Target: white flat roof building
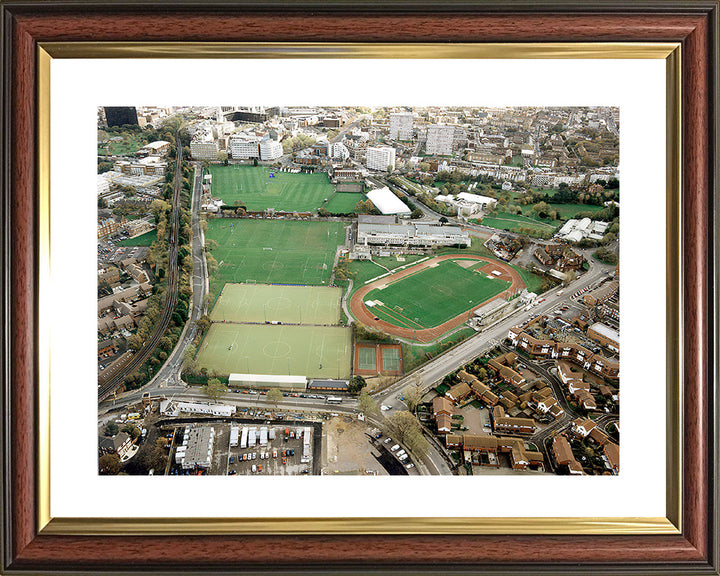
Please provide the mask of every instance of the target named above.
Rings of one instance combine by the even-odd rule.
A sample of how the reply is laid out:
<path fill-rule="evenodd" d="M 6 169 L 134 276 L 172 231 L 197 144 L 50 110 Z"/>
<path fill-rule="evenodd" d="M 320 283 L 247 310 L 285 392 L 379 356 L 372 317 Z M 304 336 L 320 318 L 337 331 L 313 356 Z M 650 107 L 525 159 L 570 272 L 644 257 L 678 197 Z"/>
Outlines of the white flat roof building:
<path fill-rule="evenodd" d="M 596 240 L 601 240 L 610 223 L 599 221 L 593 221 L 589 218 L 584 218 L 580 220 L 576 219 L 571 219 L 566 222 L 555 235 L 558 238 L 564 239 L 573 242 L 578 242 L 585 238 L 590 238 Z"/>
<path fill-rule="evenodd" d="M 458 199 L 471 203 L 480 204 L 483 208 L 490 207 L 496 204 L 498 202 L 495 198 L 478 195 L 465 192 L 462 192 L 457 195 Z"/>
<path fill-rule="evenodd" d="M 229 375 L 229 386 L 240 387 L 266 388 L 297 389 L 306 389 L 307 385 L 307 377 L 299 375 L 278 375 L 248 374 L 234 373 Z"/>
<path fill-rule="evenodd" d="M 401 215 L 408 215 L 412 212 L 407 205 L 401 200 L 387 187 L 371 190 L 366 193 L 367 196 L 379 211 L 384 215 L 396 214 Z"/>
<path fill-rule="evenodd" d="M 259 157 L 259 146 L 258 139 L 255 137 L 240 135 L 230 137 L 230 150 L 233 159 L 246 159 Z"/>

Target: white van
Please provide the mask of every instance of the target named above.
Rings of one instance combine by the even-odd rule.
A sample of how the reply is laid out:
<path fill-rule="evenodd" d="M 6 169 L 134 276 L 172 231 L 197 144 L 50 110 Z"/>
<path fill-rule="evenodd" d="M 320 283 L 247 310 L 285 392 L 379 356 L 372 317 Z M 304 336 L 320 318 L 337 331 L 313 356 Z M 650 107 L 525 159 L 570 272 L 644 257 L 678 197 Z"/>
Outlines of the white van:
<path fill-rule="evenodd" d="M 397 444 L 396 444 L 391 447 L 391 451 L 394 452 L 400 448 L 401 447 Z"/>
<path fill-rule="evenodd" d="M 251 469 L 253 474 L 257 472 L 257 466 L 254 464 L 253 464 Z"/>

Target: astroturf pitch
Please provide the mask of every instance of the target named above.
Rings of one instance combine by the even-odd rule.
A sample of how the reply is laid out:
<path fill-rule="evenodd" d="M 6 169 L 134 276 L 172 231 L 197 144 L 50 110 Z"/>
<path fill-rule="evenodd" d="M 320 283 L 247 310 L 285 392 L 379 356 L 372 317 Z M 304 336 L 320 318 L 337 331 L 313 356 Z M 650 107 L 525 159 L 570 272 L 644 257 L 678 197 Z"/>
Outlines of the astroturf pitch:
<path fill-rule="evenodd" d="M 222 374 L 239 373 L 285 375 L 302 375 L 314 378 L 349 378 L 351 366 L 351 328 L 332 327 L 214 323 L 205 338 L 198 354 L 198 367 L 212 369 Z"/>
<path fill-rule="evenodd" d="M 310 285 L 320 285 L 330 281 L 337 246 L 345 242 L 345 231 L 342 222 L 322 222 L 279 220 L 216 219 L 208 222 L 206 238 L 216 241 L 218 245 L 211 253 L 219 264 L 218 271 L 212 275 L 213 292 L 224 284 L 253 281 L 257 283 L 276 283 Z"/>
<path fill-rule="evenodd" d="M 359 193 L 342 193 L 338 192 L 326 203 L 322 205 L 326 210 L 332 214 L 349 214 L 354 212 L 357 203 L 366 199 L 366 195 Z"/>
<path fill-rule="evenodd" d="M 481 304 L 509 287 L 510 283 L 497 278 L 489 279 L 487 275 L 463 268 L 453 260 L 441 261 L 437 267 L 423 269 L 415 274 L 403 278 L 381 289 L 372 290 L 365 296 L 364 302 L 381 300 L 382 305 L 376 305 L 368 308 L 375 316 L 394 325 L 411 329 L 422 329 L 435 327 L 452 318 Z"/>
<path fill-rule="evenodd" d="M 247 166 L 243 165 L 221 166 L 210 166 L 212 177 L 212 196 L 219 197 L 227 205 L 234 205 L 237 200 L 250 211 L 260 211 L 270 208 L 280 211 L 294 211 L 313 212 L 334 194 L 334 188 L 330 182 L 326 173 L 296 173 L 282 172 L 263 166 Z"/>
<path fill-rule="evenodd" d="M 340 319 L 340 303 L 342 292 L 340 287 L 316 286 L 292 286 L 257 284 L 226 284 L 210 315 L 212 322 L 256 322 L 277 321 L 294 324 L 338 324 Z"/>

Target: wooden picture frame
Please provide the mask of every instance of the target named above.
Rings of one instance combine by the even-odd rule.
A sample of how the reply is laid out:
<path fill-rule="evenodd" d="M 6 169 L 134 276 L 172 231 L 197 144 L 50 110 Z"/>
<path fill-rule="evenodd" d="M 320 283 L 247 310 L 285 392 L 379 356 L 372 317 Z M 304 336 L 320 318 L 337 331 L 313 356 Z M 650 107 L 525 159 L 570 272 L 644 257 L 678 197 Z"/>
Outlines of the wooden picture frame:
<path fill-rule="evenodd" d="M 194 572 L 296 572 L 555 573 L 718 573 L 717 378 L 717 156 L 718 1 L 598 2 L 591 7 L 573 2 L 538 2 L 531 5 L 488 2 L 478 5 L 450 1 L 439 7 L 421 4 L 394 4 L 391 9 L 376 4 L 189 2 L 4 2 L 0 7 L 2 18 L 2 252 L 3 305 L 2 392 L 2 570 L 8 574 L 79 572 L 89 573 Z M 681 291 L 669 289 L 669 312 L 682 323 L 675 326 L 679 338 L 668 341 L 669 371 L 676 373 L 680 395 L 669 399 L 683 432 L 668 444 L 668 463 L 681 462 L 683 468 L 670 472 L 668 518 L 657 524 L 632 523 L 572 534 L 549 522 L 541 529 L 506 523 L 500 531 L 479 530 L 457 524 L 433 533 L 433 526 L 348 529 L 340 521 L 291 530 L 266 523 L 244 535 L 240 546 L 233 524 L 218 522 L 199 533 L 193 521 L 132 521 L 100 524 L 48 522 L 47 408 L 40 393 L 39 282 L 45 271 L 43 214 L 47 209 L 48 112 L 41 107 L 38 86 L 47 83 L 47 57 L 101 55 L 103 43 L 116 43 L 114 55 L 132 55 L 131 42 L 154 43 L 171 58 L 173 42 L 214 43 L 186 45 L 183 53 L 190 57 L 203 46 L 223 57 L 223 43 L 340 43 L 377 44 L 552 43 L 556 50 L 571 50 L 573 44 L 590 42 L 676 45 L 667 61 L 669 73 L 681 71 L 680 91 L 667 94 L 680 110 L 671 129 L 681 128 L 681 138 L 669 142 L 669 155 L 682 161 L 669 168 L 668 179 L 680 189 L 683 205 L 668 217 L 669 273 L 681 274 Z"/>

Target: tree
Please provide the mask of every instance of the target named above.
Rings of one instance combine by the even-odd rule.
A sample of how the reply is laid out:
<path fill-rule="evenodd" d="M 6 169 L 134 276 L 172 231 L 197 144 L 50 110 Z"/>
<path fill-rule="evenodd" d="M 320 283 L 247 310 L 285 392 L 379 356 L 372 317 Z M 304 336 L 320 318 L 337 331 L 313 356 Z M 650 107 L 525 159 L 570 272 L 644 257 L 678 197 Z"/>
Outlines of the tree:
<path fill-rule="evenodd" d="M 164 350 L 170 352 L 168 351 L 172 350 L 173 345 L 172 341 L 169 337 L 165 336 L 166 337 L 162 337 L 159 343 L 160 347 Z"/>
<path fill-rule="evenodd" d="M 141 433 L 138 427 L 130 423 L 128 423 L 123 427 L 122 431 L 127 433 L 131 438 L 133 442 L 140 437 Z"/>
<path fill-rule="evenodd" d="M 422 172 L 428 172 L 430 169 L 430 164 L 426 162 L 420 162 L 418 165 L 418 169 Z"/>
<path fill-rule="evenodd" d="M 103 435 L 108 437 L 112 437 L 116 435 L 119 431 L 119 426 L 114 422 L 108 422 L 103 429 Z"/>
<path fill-rule="evenodd" d="M 358 411 L 367 415 L 372 415 L 377 413 L 378 409 L 377 403 L 366 391 L 362 391 L 358 398 Z"/>
<path fill-rule="evenodd" d="M 211 400 L 216 401 L 226 392 L 227 392 L 227 388 L 223 385 L 219 379 L 215 378 L 211 378 L 203 389 L 205 393 Z"/>
<path fill-rule="evenodd" d="M 444 216 L 441 216 L 439 220 L 440 224 L 443 225 L 447 223 L 448 223 L 448 219 Z"/>
<path fill-rule="evenodd" d="M 105 199 L 101 197 L 98 197 L 98 208 L 102 209 L 107 208 L 107 203 Z"/>
<path fill-rule="evenodd" d="M 282 401 L 283 395 L 279 389 L 275 388 L 270 388 L 267 393 L 267 401 L 272 404 L 275 409 L 278 404 Z"/>
<path fill-rule="evenodd" d="M 406 404 L 411 412 L 415 412 L 417 407 L 420 403 L 424 394 L 422 388 L 421 384 L 418 382 L 409 385 L 403 390 L 404 400 Z"/>
<path fill-rule="evenodd" d="M 401 411 L 395 413 L 388 418 L 386 429 L 387 435 L 396 439 L 400 442 L 408 447 L 415 455 L 419 456 L 427 453 L 429 445 L 422 433 L 422 429 L 415 416 L 408 411 Z"/>
<path fill-rule="evenodd" d="M 199 320 L 198 318 L 197 325 L 197 329 L 204 333 L 205 332 L 210 328 L 211 324 L 211 322 L 209 318 L 206 314 L 203 314 Z"/>
<path fill-rule="evenodd" d="M 167 456 L 165 453 L 165 449 L 158 446 L 148 445 L 146 449 L 141 451 L 137 457 L 139 465 L 148 472 L 150 469 L 163 473 L 167 463 Z"/>
<path fill-rule="evenodd" d="M 551 207 L 545 202 L 540 202 L 535 204 L 532 209 L 538 216 L 542 218 L 548 216 L 551 211 Z"/>
<path fill-rule="evenodd" d="M 117 454 L 105 454 L 99 458 L 99 473 L 102 475 L 116 475 L 120 472 L 121 468 L 120 459 Z"/>
<path fill-rule="evenodd" d="M 354 375 L 351 379 L 349 383 L 348 391 L 351 393 L 357 393 L 361 391 L 366 385 L 366 381 L 363 377 L 359 375 Z"/>

